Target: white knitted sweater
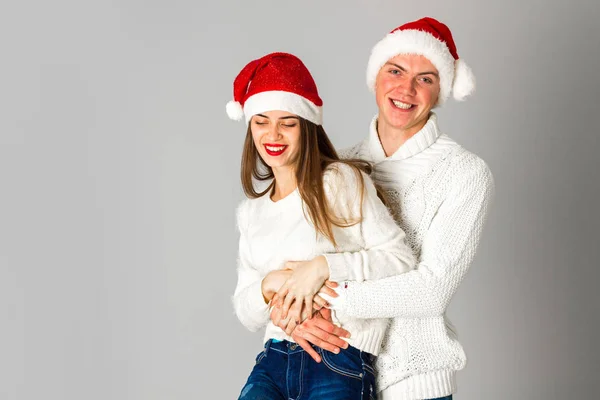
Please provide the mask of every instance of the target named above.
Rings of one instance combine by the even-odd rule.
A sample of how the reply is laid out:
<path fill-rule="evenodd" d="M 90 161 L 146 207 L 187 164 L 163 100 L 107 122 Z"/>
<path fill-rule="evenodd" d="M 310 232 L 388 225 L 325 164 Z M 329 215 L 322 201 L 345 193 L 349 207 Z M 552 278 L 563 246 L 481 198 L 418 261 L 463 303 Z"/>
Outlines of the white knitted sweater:
<path fill-rule="evenodd" d="M 350 227 L 332 227 L 338 248 L 321 235 L 317 235 L 313 225 L 306 219 L 302 200 L 297 189 L 283 199 L 273 203 L 268 193 L 260 198 L 244 200 L 238 209 L 238 224 L 240 232 L 238 267 L 238 282 L 233 298 L 234 308 L 239 319 L 249 330 L 255 331 L 267 325 L 264 341 L 270 338 L 293 341 L 285 332 L 270 321 L 268 307 L 263 298 L 261 288 L 262 279 L 269 272 L 283 267 L 285 262 L 309 260 L 324 253 L 330 268 L 330 279 L 337 281 L 350 280 L 380 279 L 402 273 L 414 268 L 416 259 L 406 243 L 404 232 L 398 227 L 387 209 L 379 199 L 371 179 L 363 173 L 364 183 L 364 197 L 361 197 L 358 175 L 347 164 L 335 163 L 326 170 L 323 177 L 323 183 L 327 200 L 338 217 L 351 221 L 357 220 L 362 212 L 362 221 Z M 388 324 L 386 319 L 366 319 L 349 317 L 337 310 L 334 314 L 335 321 L 353 333 L 348 343 L 359 349 L 377 355 Z"/>
<path fill-rule="evenodd" d="M 456 391 L 455 372 L 465 367 L 466 357 L 455 330 L 445 314 L 446 308 L 472 262 L 493 194 L 494 184 L 490 170 L 480 158 L 464 149 L 438 129 L 436 116 L 433 112 L 424 128 L 406 142 L 391 157 L 386 157 L 376 131 L 377 115 L 372 121 L 369 138 L 342 154 L 347 158 L 363 158 L 375 164 L 373 178 L 386 192 L 396 220 L 406 233 L 408 241 L 418 259 L 417 267 L 410 272 L 376 281 L 348 282 L 348 287 L 339 289 L 340 297 L 332 300 L 335 309 L 352 316 L 363 318 L 393 318 L 377 361 L 378 389 L 383 399 L 407 400 L 443 397 Z"/>

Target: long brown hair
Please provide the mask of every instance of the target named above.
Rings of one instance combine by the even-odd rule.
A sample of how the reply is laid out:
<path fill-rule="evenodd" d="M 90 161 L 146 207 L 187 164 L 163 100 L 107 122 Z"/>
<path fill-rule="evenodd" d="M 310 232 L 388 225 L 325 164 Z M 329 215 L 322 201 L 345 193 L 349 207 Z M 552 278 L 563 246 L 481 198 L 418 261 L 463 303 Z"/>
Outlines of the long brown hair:
<path fill-rule="evenodd" d="M 305 213 L 313 224 L 317 232 L 325 236 L 333 245 L 337 246 L 333 233 L 332 226 L 343 227 L 352 226 L 362 221 L 362 211 L 357 219 L 348 221 L 335 215 L 326 199 L 323 181 L 323 174 L 327 167 L 336 162 L 347 164 L 353 168 L 358 178 L 360 193 L 360 210 L 362 210 L 364 195 L 364 181 L 361 171 L 370 174 L 372 169 L 368 162 L 356 159 L 348 160 L 341 160 L 323 128 L 299 116 L 301 136 L 299 153 L 295 161 L 296 165 L 295 172 L 299 193 L 302 199 Z M 253 140 L 250 121 L 247 131 L 241 162 L 241 181 L 244 192 L 250 198 L 258 198 L 273 190 L 275 183 L 275 178 L 272 170 L 259 155 Z M 256 191 L 253 180 L 262 181 L 273 180 L 263 191 Z"/>

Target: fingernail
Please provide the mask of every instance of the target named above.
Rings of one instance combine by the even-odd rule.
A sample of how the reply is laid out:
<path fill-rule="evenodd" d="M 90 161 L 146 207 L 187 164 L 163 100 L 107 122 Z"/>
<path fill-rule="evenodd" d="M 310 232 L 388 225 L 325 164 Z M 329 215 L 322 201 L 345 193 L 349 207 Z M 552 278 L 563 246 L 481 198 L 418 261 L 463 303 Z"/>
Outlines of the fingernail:
<path fill-rule="evenodd" d="M 345 349 L 347 349 L 349 346 L 347 343 L 342 347 Z"/>
<path fill-rule="evenodd" d="M 339 354 L 340 350 L 341 349 L 338 348 L 334 349 L 334 353 Z"/>
<path fill-rule="evenodd" d="M 345 336 L 346 338 L 350 338 L 351 336 L 352 335 L 348 332 Z"/>
<path fill-rule="evenodd" d="M 319 363 L 321 362 L 321 358 L 319 357 L 318 356 L 316 362 Z"/>

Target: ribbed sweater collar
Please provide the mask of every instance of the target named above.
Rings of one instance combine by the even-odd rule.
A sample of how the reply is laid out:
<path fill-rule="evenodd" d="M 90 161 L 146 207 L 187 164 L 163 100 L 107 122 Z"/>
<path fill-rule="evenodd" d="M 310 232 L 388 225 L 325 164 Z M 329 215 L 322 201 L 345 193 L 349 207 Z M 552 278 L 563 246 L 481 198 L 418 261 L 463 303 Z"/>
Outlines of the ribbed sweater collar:
<path fill-rule="evenodd" d="M 373 119 L 370 126 L 369 143 L 368 145 L 372 163 L 378 163 L 385 160 L 403 160 L 411 157 L 423 151 L 435 143 L 440 135 L 440 132 L 437 123 L 437 118 L 436 114 L 432 112 L 427 122 L 423 128 L 404 143 L 400 147 L 395 153 L 388 157 L 386 156 L 378 135 L 377 129 L 378 113 Z"/>

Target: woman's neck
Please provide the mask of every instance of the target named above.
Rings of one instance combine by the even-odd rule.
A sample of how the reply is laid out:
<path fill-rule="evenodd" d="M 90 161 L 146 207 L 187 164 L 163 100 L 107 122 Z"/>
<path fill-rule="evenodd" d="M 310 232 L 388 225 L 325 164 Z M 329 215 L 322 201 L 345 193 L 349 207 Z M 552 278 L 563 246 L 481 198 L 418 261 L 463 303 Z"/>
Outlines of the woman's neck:
<path fill-rule="evenodd" d="M 295 172 L 292 168 L 286 167 L 276 168 L 273 169 L 275 184 L 273 191 L 271 195 L 271 200 L 276 201 L 280 200 L 284 198 L 293 192 L 297 187 L 297 183 L 296 179 Z"/>

